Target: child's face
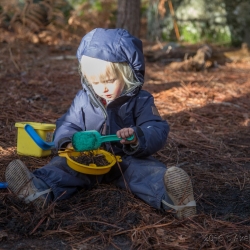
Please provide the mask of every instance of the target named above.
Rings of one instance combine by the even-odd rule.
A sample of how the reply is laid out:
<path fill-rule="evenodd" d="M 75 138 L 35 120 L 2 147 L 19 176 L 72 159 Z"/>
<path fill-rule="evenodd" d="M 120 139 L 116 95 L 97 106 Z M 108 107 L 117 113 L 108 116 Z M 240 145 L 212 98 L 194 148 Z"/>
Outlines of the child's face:
<path fill-rule="evenodd" d="M 112 69 L 109 62 L 93 58 L 83 56 L 82 60 L 81 61 L 82 70 L 87 80 L 92 86 L 96 94 L 105 99 L 109 101 L 113 100 L 121 95 L 122 92 L 124 88 L 125 84 L 123 80 L 119 75 L 114 72 L 114 69 Z"/>
<path fill-rule="evenodd" d="M 91 84 L 96 94 L 103 98 L 107 100 L 113 100 L 120 96 L 124 88 L 124 82 L 123 80 L 116 77 L 117 76 L 108 75 L 105 79 L 101 81 L 98 79 L 92 79 L 87 78 L 88 80 Z"/>

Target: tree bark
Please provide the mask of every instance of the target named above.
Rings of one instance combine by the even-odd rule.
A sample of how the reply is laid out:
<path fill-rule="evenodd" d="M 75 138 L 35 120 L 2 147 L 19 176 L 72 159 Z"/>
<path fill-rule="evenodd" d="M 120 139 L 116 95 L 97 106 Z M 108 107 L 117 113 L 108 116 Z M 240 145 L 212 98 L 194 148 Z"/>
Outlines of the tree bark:
<path fill-rule="evenodd" d="M 250 47 L 250 37 L 249 33 L 250 17 L 249 18 L 250 5 L 249 0 L 233 0 L 235 1 L 228 0 L 224 0 L 225 5 L 227 13 L 227 22 L 229 26 L 231 33 L 232 44 L 238 47 L 241 43 L 246 42 Z"/>
<path fill-rule="evenodd" d="M 118 0 L 118 10 L 116 26 L 118 28 L 123 28 L 127 30 L 133 35 L 137 37 L 139 37 L 140 27 L 140 0 Z"/>

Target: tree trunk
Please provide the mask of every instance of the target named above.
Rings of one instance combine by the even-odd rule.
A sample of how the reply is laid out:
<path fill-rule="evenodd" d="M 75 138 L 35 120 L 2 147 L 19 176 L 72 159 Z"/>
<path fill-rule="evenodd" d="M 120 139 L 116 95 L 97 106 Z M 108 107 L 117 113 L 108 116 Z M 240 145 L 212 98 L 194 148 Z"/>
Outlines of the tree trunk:
<path fill-rule="evenodd" d="M 250 5 L 249 0 L 233 0 L 235 1 L 228 0 L 224 0 L 227 12 L 227 20 L 231 33 L 232 44 L 238 46 L 242 43 L 245 42 L 250 46 L 250 37 L 249 33 L 250 17 L 249 18 Z"/>
<path fill-rule="evenodd" d="M 123 28 L 127 30 L 133 35 L 137 37 L 139 36 L 140 26 L 140 0 L 118 0 L 118 10 L 116 27 L 119 28 Z"/>

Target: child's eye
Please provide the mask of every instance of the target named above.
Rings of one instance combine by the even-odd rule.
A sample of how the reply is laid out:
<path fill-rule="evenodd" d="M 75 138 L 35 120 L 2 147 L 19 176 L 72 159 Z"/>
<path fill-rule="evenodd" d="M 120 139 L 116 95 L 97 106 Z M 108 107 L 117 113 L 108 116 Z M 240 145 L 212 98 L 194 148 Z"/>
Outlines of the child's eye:
<path fill-rule="evenodd" d="M 96 85 L 100 82 L 92 82 L 93 85 Z"/>
<path fill-rule="evenodd" d="M 112 83 L 116 80 L 114 79 L 110 79 L 104 82 L 108 83 Z"/>

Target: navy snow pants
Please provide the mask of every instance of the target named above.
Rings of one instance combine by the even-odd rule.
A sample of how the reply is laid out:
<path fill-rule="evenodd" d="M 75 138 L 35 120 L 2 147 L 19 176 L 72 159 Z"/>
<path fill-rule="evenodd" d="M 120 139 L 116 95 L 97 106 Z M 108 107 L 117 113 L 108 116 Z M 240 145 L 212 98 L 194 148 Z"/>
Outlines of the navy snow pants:
<path fill-rule="evenodd" d="M 126 187 L 125 180 L 131 192 L 151 206 L 158 209 L 162 208 L 161 200 L 163 199 L 173 205 L 165 190 L 163 178 L 167 169 L 165 165 L 151 156 L 143 158 L 136 158 L 132 156 L 123 156 L 120 165 L 123 173 L 123 177 L 118 165 L 114 165 L 109 172 L 103 175 L 89 175 L 77 172 L 72 169 L 67 165 L 66 158 L 62 157 L 56 156 L 45 166 L 34 171 L 33 174 L 37 177 L 43 180 L 46 184 L 52 188 L 54 199 L 60 200 L 70 198 L 73 194 L 82 189 L 89 189 L 98 183 L 112 183 L 121 188 L 125 189 Z"/>

